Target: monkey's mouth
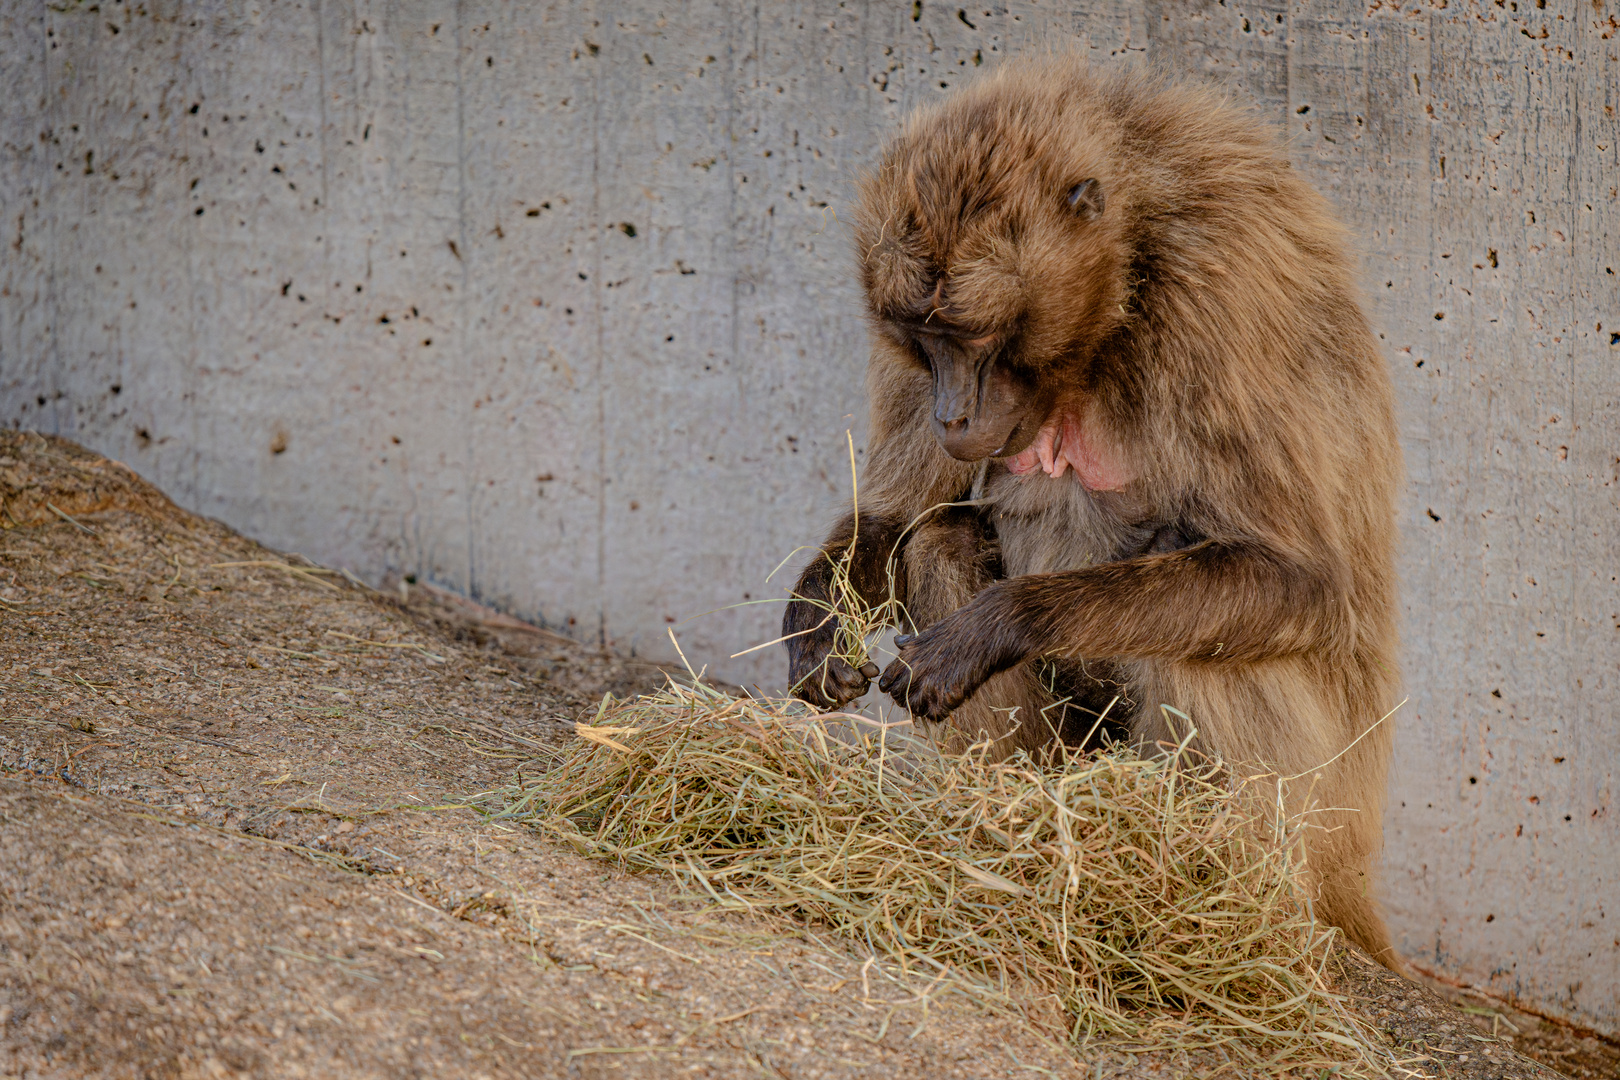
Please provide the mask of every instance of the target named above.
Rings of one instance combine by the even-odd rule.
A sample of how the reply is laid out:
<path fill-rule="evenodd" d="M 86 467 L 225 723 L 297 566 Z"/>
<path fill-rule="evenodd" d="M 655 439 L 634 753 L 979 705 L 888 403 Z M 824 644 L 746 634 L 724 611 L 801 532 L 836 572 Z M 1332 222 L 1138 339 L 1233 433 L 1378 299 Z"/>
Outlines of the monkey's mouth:
<path fill-rule="evenodd" d="M 1043 430 L 1033 418 L 1031 413 L 1026 413 L 1017 422 L 1002 445 L 988 456 L 992 458 L 1003 459 L 1021 458 L 1029 452 Z"/>

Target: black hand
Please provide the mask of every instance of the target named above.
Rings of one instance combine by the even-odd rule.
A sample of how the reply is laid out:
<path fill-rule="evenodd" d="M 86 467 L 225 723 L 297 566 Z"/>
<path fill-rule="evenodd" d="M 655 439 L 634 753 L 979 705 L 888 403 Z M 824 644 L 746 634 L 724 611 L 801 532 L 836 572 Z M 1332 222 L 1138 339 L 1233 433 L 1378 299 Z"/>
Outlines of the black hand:
<path fill-rule="evenodd" d="M 798 635 L 788 639 L 790 688 L 794 695 L 818 708 L 835 709 L 865 694 L 869 688 L 871 676 L 878 674 L 875 666 L 868 663 L 858 670 L 830 653 L 834 645 L 836 620 L 824 609 L 804 601 L 791 601 L 784 625 L 785 632 Z"/>
<path fill-rule="evenodd" d="M 894 639 L 900 654 L 881 675 L 878 687 L 915 717 L 942 722 L 989 678 L 1034 654 L 1024 622 L 1010 603 L 1004 586 L 991 586 L 967 605 L 918 634 Z"/>

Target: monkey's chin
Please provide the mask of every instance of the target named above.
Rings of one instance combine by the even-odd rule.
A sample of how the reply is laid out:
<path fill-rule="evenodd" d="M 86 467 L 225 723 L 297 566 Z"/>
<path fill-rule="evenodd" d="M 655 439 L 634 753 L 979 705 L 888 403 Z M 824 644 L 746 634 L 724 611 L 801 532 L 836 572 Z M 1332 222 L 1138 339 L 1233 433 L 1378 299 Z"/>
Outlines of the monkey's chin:
<path fill-rule="evenodd" d="M 1010 439 L 999 448 L 994 450 L 984 449 L 982 443 L 978 446 L 946 443 L 942 440 L 939 445 L 947 454 L 956 460 L 969 463 L 977 463 L 992 459 L 1005 458 L 1013 452 L 1007 449 L 1014 443 Z"/>
<path fill-rule="evenodd" d="M 1001 447 L 987 456 L 994 459 L 1003 459 L 1015 457 L 1030 447 L 1040 435 L 1040 427 L 1025 420 L 1018 423 Z"/>

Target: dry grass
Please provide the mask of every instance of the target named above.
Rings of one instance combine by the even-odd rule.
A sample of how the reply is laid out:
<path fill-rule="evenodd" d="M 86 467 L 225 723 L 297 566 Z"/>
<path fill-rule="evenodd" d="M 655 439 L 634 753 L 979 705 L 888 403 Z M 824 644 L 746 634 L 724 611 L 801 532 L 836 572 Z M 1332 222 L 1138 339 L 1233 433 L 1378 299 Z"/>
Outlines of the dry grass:
<path fill-rule="evenodd" d="M 1075 1072 L 1063 1049 L 1018 1022 L 997 980 L 954 968 L 948 976 L 898 950 L 912 975 L 865 947 L 838 948 L 818 926 L 771 915 L 695 909 L 671 882 L 610 874 L 529 830 L 434 808 L 554 761 L 575 716 L 594 716 L 604 691 L 622 699 L 657 684 L 650 666 L 605 656 L 423 584 L 381 595 L 298 556 L 269 551 L 177 508 L 123 467 L 60 440 L 0 431 L 0 821 L 7 917 L 0 920 L 0 1008 L 14 1072 L 268 1076 L 343 1068 L 344 1075 L 632 1076 L 981 1077 Z M 1509 1017 L 1468 1016 L 1354 953 L 1334 949 L 1336 984 L 1408 1059 L 1458 1080 L 1545 1075 L 1510 1049 Z M 1614 1062 L 1548 1029 L 1524 1043 L 1573 1076 L 1611 1076 Z M 1116 1079 L 1198 1074 L 1204 1065 L 1097 1052 L 1083 1071 Z M 1018 1005 L 1051 1031 L 1065 1021 L 1032 990 Z M 706 699 L 651 718 L 713 712 L 729 701 Z M 719 896 L 750 895 L 748 881 L 716 878 Z M 587 731 L 651 753 L 641 735 Z M 961 987 L 1005 1015 L 993 1017 L 952 992 Z M 607 726 L 636 726 L 640 719 L 602 716 Z"/>
<path fill-rule="evenodd" d="M 1313 923 L 1292 853 L 1298 826 L 1219 766 L 1184 751 L 1144 758 L 1121 748 L 1043 769 L 1025 759 L 992 763 L 980 752 L 947 756 L 863 718 L 812 717 L 801 703 L 735 697 L 704 686 L 674 685 L 624 704 L 605 700 L 594 722 L 577 729 L 585 742 L 545 777 L 503 792 L 501 818 L 528 821 L 588 854 L 638 869 L 667 870 L 694 883 L 721 905 L 780 911 L 814 919 L 984 1003 L 1015 1010 L 1050 1034 L 1059 1022 L 1078 1045 L 1101 1039 L 1142 1050 L 1201 1051 L 1212 1063 L 1279 1073 L 1328 1068 L 1342 1075 L 1385 1075 L 1392 1057 L 1328 987 L 1322 969 L 1332 932 Z"/>

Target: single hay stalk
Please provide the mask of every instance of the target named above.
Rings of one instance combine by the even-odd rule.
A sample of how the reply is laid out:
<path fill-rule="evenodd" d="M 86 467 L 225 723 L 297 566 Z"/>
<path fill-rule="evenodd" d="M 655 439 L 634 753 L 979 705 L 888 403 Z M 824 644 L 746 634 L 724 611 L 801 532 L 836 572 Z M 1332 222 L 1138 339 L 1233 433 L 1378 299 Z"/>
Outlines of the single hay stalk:
<path fill-rule="evenodd" d="M 672 684 L 656 694 L 621 703 L 606 698 L 583 742 L 544 778 L 505 790 L 501 818 L 523 820 L 562 838 L 587 856 L 614 859 L 632 869 L 669 871 L 723 905 L 771 910 L 819 921 L 879 952 L 1050 1031 L 1054 1002 L 1061 1006 L 1066 1034 L 1080 1044 L 1105 1038 L 1135 1050 L 1203 1050 L 1213 1065 L 1272 1073 L 1334 1068 L 1341 1075 L 1386 1075 L 1395 1063 L 1325 983 L 1322 970 L 1333 931 L 1316 925 L 1305 902 L 1296 839 L 1303 824 L 1257 793 L 1276 786 L 1233 782 L 1231 770 L 1182 748 L 1144 757 L 1122 747 L 1044 767 L 1024 757 L 992 762 L 985 746 L 963 755 L 938 755 L 891 728 L 866 722 L 870 738 L 837 731 L 834 717 L 813 717 L 801 702 L 732 697 L 710 687 Z"/>

